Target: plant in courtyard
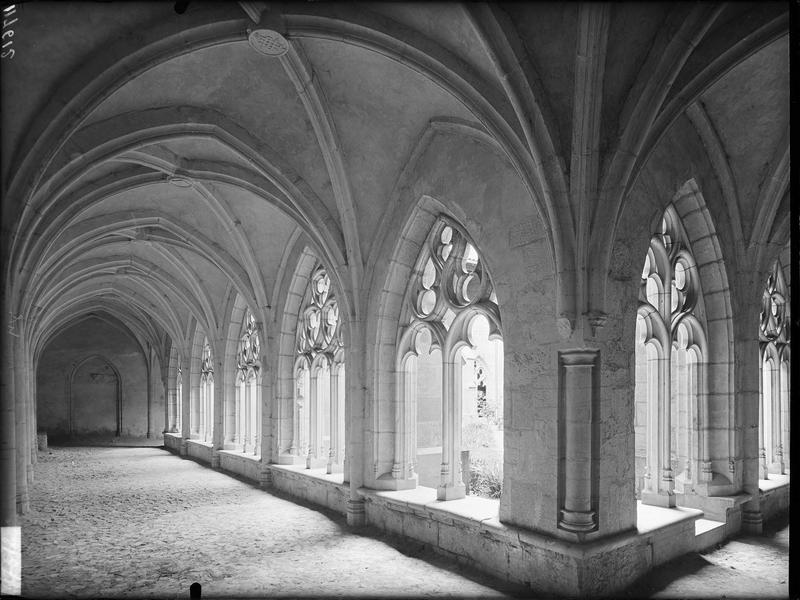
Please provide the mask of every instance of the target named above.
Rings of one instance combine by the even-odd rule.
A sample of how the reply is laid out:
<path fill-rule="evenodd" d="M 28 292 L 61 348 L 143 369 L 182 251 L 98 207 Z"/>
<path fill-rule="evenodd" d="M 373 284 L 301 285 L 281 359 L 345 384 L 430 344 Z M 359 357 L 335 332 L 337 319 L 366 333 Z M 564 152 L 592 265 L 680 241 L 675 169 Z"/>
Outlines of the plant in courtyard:
<path fill-rule="evenodd" d="M 472 459 L 470 462 L 470 478 L 469 489 L 471 494 L 487 498 L 499 499 L 502 493 L 502 465 L 499 460 L 483 459 Z"/>

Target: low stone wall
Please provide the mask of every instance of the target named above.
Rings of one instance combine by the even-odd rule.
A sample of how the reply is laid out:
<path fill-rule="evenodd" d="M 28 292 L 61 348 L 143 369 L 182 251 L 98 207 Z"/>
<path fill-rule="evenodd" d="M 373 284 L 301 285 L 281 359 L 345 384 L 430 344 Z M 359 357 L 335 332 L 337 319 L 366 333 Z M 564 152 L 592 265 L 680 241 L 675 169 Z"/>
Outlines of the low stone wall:
<path fill-rule="evenodd" d="M 349 495 L 349 484 L 342 483 L 342 474 L 325 475 L 323 470 L 307 470 L 301 466 L 280 465 L 270 464 L 269 468 L 272 475 L 272 483 L 273 487 L 294 496 L 315 504 L 323 506 L 342 514 L 346 514 L 347 502 Z"/>
<path fill-rule="evenodd" d="M 212 461 L 212 448 L 211 444 L 195 441 L 197 440 L 187 440 L 187 456 L 193 458 L 211 465 Z"/>
<path fill-rule="evenodd" d="M 256 483 L 260 483 L 261 461 L 260 457 L 249 456 L 245 455 L 241 452 L 229 451 L 224 450 L 219 452 L 220 464 L 220 468 L 225 471 L 237 474 Z"/>
<path fill-rule="evenodd" d="M 164 433 L 164 447 L 168 450 L 176 454 L 180 455 L 180 448 L 182 440 L 182 436 L 171 433 Z"/>
<path fill-rule="evenodd" d="M 441 554 L 502 579 L 529 586 L 535 593 L 580 596 L 611 594 L 628 586 L 652 568 L 683 554 L 695 551 L 695 520 L 703 514 L 699 511 L 690 509 L 663 509 L 669 517 L 664 522 L 646 530 L 629 532 L 609 539 L 578 545 L 527 530 L 506 525 L 479 508 L 475 516 L 469 516 L 456 504 L 412 499 L 412 495 L 401 492 L 379 492 L 362 488 L 358 492 L 364 497 L 367 522 L 379 528 L 423 542 Z"/>
<path fill-rule="evenodd" d="M 787 482 L 781 482 L 767 489 L 760 489 L 760 507 L 763 520 L 766 521 L 788 511 L 790 504 L 790 488 L 787 477 Z"/>

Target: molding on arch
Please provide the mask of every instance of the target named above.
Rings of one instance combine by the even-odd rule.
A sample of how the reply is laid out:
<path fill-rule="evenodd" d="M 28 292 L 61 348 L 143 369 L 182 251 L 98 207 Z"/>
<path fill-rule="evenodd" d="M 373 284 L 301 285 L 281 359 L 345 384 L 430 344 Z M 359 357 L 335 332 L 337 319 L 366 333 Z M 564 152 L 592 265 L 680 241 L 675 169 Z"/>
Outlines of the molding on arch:
<path fill-rule="evenodd" d="M 277 426 L 273 424 L 273 459 L 280 464 L 298 461 L 305 461 L 305 457 L 290 455 L 290 446 L 294 441 L 296 426 L 294 419 L 294 378 L 298 358 L 295 351 L 297 325 L 304 295 L 314 268 L 319 260 L 315 252 L 298 236 L 288 255 L 287 266 L 293 263 L 293 270 L 285 270 L 281 283 L 281 297 L 285 299 L 282 310 L 275 312 L 282 315 L 278 331 L 276 366 L 276 381 L 274 402 L 278 409 L 273 408 L 273 419 L 277 417 Z"/>
<path fill-rule="evenodd" d="M 721 8 L 710 5 L 695 5 L 688 16 L 672 26 L 677 30 L 671 35 L 666 24 L 639 72 L 621 111 L 618 142 L 601 165 L 598 193 L 599 199 L 590 218 L 592 224 L 588 244 L 587 268 L 602 275 L 588 277 L 588 311 L 605 312 L 605 276 L 608 272 L 612 247 L 620 217 L 629 203 L 629 191 L 637 173 L 635 169 L 637 159 L 646 149 L 647 136 L 669 91 L 672 84 L 694 49 L 719 15 Z M 601 306 L 595 305 L 599 298 Z"/>
<path fill-rule="evenodd" d="M 500 160 L 517 172 L 524 188 L 531 192 L 518 168 L 504 151 L 501 144 L 481 124 L 448 117 L 439 117 L 429 121 L 421 132 L 393 187 L 388 205 L 392 209 L 384 215 L 378 227 L 375 238 L 380 243 L 373 243 L 365 271 L 365 287 L 370 290 L 375 289 L 377 269 L 382 262 L 389 262 L 397 251 L 396 243 L 403 235 L 397 228 L 398 223 L 406 224 L 414 217 L 421 203 L 434 198 L 424 195 L 422 199 L 409 197 L 409 192 L 417 176 L 417 170 L 423 162 L 432 143 L 439 134 L 461 136 L 480 142 Z M 571 236 L 564 236 L 558 228 L 553 226 L 536 197 L 532 194 L 536 215 L 544 223 L 544 232 L 553 258 L 556 287 L 556 316 L 566 315 L 573 319 L 575 295 L 575 278 L 569 274 L 574 273 L 575 263 Z M 455 214 L 440 201 L 435 200 L 435 210 L 452 216 L 457 222 L 464 222 L 466 215 Z M 371 299 L 368 306 L 372 305 L 375 300 Z M 369 315 L 375 313 L 368 308 Z"/>
<path fill-rule="evenodd" d="M 34 370 L 41 356 L 46 350 L 53 339 L 68 329 L 90 319 L 95 318 L 107 324 L 135 342 L 143 357 L 148 355 L 142 342 L 149 343 L 155 349 L 160 361 L 162 356 L 160 344 L 152 338 L 152 331 L 145 331 L 139 322 L 135 321 L 130 324 L 104 307 L 99 307 L 89 312 L 82 311 L 77 314 L 64 315 L 59 323 L 50 328 L 46 335 L 39 338 L 32 347 Z"/>
<path fill-rule="evenodd" d="M 735 239 L 742 239 L 744 235 L 739 207 L 738 188 L 723 145 L 715 128 L 704 108 L 700 102 L 694 102 L 686 108 L 686 115 L 698 134 L 706 150 L 708 157 L 720 186 L 725 200 L 725 207 L 731 220 L 732 229 Z"/>
<path fill-rule="evenodd" d="M 81 203 L 102 201 L 103 197 L 126 189 L 125 181 L 132 185 L 165 183 L 172 174 L 197 179 L 200 191 L 204 180 L 238 186 L 265 200 L 306 229 L 339 262 L 344 263 L 343 239 L 338 223 L 308 185 L 266 145 L 216 111 L 194 107 L 147 109 L 140 113 L 135 123 L 119 115 L 75 133 L 88 139 L 76 141 L 81 157 L 63 165 L 29 200 L 28 216 L 20 215 L 16 230 L 41 231 L 40 225 L 63 227 L 67 222 L 64 217 L 76 214 Z M 236 153 L 249 167 L 224 163 L 197 163 L 173 164 L 167 172 L 157 170 L 144 174 L 140 172 L 121 182 L 118 176 L 107 178 L 105 187 L 101 183 L 93 183 L 88 195 L 86 190 L 79 190 L 80 196 L 65 197 L 63 191 L 74 185 L 94 164 L 112 161 L 126 161 L 126 155 L 143 147 L 184 137 L 204 137 L 221 144 Z M 205 192 L 204 197 L 223 217 L 227 211 L 221 201 Z M 13 256 L 23 257 L 32 255 L 27 246 L 14 241 Z M 53 222 L 52 209 L 60 201 L 67 209 L 57 224 Z M 229 215 L 229 219 L 221 218 L 222 224 L 230 229 L 236 240 L 242 235 L 228 225 L 235 220 Z M 166 165 L 153 163 L 149 168 L 162 170 Z M 245 260 L 252 272 L 254 260 Z"/>
<path fill-rule="evenodd" d="M 760 188 L 759 196 L 756 202 L 757 212 L 749 243 L 750 249 L 758 245 L 767 243 L 771 232 L 778 216 L 778 209 L 789 189 L 790 171 L 790 149 L 788 130 L 777 147 L 770 163 L 770 170 L 766 175 Z"/>
<path fill-rule="evenodd" d="M 736 407 L 733 311 L 726 262 L 721 250 L 714 224 L 700 189 L 693 178 L 682 185 L 674 197 L 672 203 L 691 248 L 698 269 L 702 300 L 701 307 L 705 319 L 707 354 L 704 358 L 707 366 L 707 381 L 716 381 L 712 392 L 710 388 L 707 403 L 709 413 L 726 410 L 728 418 L 727 428 L 718 430 L 726 437 L 728 457 L 712 456 L 713 471 L 730 481 L 725 484 L 717 475 L 712 483 L 718 487 L 719 493 L 728 493 L 741 488 L 743 471 L 738 449 L 740 444 L 736 432 Z M 722 397 L 723 407 L 717 404 Z M 705 434 L 710 437 L 714 434 L 710 431 Z"/>

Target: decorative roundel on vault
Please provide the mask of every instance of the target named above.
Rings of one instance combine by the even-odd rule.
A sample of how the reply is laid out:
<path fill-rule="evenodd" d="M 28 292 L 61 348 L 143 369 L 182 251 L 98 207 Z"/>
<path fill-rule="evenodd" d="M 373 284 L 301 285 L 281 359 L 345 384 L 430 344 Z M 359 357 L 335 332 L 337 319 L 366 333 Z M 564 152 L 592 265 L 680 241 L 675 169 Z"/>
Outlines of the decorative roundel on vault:
<path fill-rule="evenodd" d="M 287 40 L 279 33 L 275 31 L 267 29 L 256 29 L 249 32 L 248 37 L 248 41 L 251 47 L 260 53 L 268 56 L 277 57 L 282 56 L 288 52 L 289 44 Z"/>

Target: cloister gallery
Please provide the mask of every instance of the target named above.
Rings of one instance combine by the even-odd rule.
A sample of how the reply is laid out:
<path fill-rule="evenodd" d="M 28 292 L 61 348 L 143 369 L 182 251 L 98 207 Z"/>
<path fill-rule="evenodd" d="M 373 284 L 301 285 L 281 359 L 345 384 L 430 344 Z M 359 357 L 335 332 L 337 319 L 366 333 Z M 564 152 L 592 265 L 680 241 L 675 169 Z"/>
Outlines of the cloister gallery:
<path fill-rule="evenodd" d="M 84 4 L 41 2 L 4 9 L 2 119 L 3 228 L 2 519 L 9 533 L 29 507 L 37 460 L 37 435 L 59 440 L 99 440 L 121 436 L 161 439 L 170 451 L 346 515 L 353 527 L 367 524 L 412 538 L 502 579 L 561 594 L 608 595 L 673 557 L 713 545 L 741 531 L 754 532 L 789 504 L 790 328 L 789 3 L 319 3 L 211 2 Z"/>

